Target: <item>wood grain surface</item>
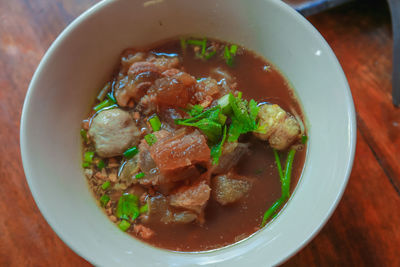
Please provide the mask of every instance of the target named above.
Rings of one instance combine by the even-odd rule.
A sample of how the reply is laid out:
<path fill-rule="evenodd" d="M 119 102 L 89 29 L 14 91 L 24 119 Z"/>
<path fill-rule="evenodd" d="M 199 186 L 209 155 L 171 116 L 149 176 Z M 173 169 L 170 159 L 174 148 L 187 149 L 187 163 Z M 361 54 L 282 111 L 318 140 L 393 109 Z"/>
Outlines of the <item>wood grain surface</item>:
<path fill-rule="evenodd" d="M 284 266 L 400 266 L 400 109 L 395 109 L 391 102 L 392 41 L 390 15 L 385 1 L 373 1 L 361 0 L 308 18 L 326 39 L 333 49 L 342 65 L 349 82 L 356 106 L 358 126 L 358 135 L 356 156 L 353 171 L 343 198 L 333 216 L 322 230 L 306 247 L 284 264 Z M 70 250 L 57 236 L 43 218 L 35 204 L 26 182 L 21 163 L 19 147 L 19 123 L 23 102 L 29 82 L 38 63 L 48 47 L 65 26 L 85 10 L 97 2 L 96 0 L 0 0 L 0 187 L 0 266 L 89 266 L 90 264 Z"/>

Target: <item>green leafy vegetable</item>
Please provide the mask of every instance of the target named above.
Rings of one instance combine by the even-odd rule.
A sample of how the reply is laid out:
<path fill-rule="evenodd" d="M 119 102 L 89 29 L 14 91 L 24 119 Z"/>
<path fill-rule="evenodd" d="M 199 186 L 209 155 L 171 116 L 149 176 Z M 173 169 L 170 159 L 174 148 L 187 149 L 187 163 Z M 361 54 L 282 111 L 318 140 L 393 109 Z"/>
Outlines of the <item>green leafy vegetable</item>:
<path fill-rule="evenodd" d="M 161 128 L 161 124 L 160 120 L 156 114 L 152 116 L 151 116 L 149 120 L 149 122 L 154 132 L 155 131 L 159 131 Z"/>
<path fill-rule="evenodd" d="M 125 232 L 126 231 L 130 228 L 131 224 L 127 221 L 126 220 L 122 220 L 118 225 L 118 226 L 121 230 Z"/>
<path fill-rule="evenodd" d="M 222 128 L 220 123 L 216 122 L 212 119 L 208 118 L 205 118 L 193 123 L 189 122 L 179 122 L 176 124 L 181 125 L 195 127 L 199 129 L 202 133 L 206 135 L 209 141 L 213 142 L 217 142 L 222 132 Z"/>
<path fill-rule="evenodd" d="M 144 177 L 146 175 L 142 172 L 139 173 L 135 175 L 135 179 L 140 179 Z"/>
<path fill-rule="evenodd" d="M 249 103 L 245 100 L 242 100 L 239 96 L 235 97 L 230 92 L 229 97 L 229 103 L 232 110 L 231 118 L 232 122 L 229 129 L 228 138 L 228 142 L 233 142 L 237 141 L 240 135 L 256 130 L 258 126 L 257 127 L 256 119 L 258 112 L 259 108 L 257 106 L 257 102 L 252 99 Z"/>
<path fill-rule="evenodd" d="M 193 117 L 198 115 L 202 113 L 204 109 L 202 106 L 198 105 L 194 105 L 193 107 L 192 105 L 192 108 L 186 111 L 189 115 Z"/>
<path fill-rule="evenodd" d="M 149 146 L 151 146 L 158 141 L 157 140 L 157 139 L 155 135 L 153 134 L 148 134 L 144 137 Z"/>
<path fill-rule="evenodd" d="M 222 139 L 219 143 L 211 148 L 211 154 L 212 162 L 215 166 L 216 165 L 219 163 L 219 159 L 221 155 L 223 146 L 225 142 L 226 138 L 227 128 L 225 124 L 223 132 Z"/>
<path fill-rule="evenodd" d="M 107 181 L 103 183 L 101 187 L 102 187 L 103 190 L 106 190 L 110 187 L 111 183 L 110 181 Z"/>
<path fill-rule="evenodd" d="M 123 154 L 125 158 L 129 159 L 135 156 L 139 151 L 139 149 L 135 146 L 133 147 L 132 147 L 126 150 Z"/>
<path fill-rule="evenodd" d="M 120 198 L 117 205 L 116 212 L 116 216 L 121 219 L 133 221 L 139 216 L 138 197 L 132 194 L 126 193 L 120 197 Z"/>
<path fill-rule="evenodd" d="M 254 99 L 251 99 L 249 102 L 249 111 L 250 119 L 254 122 L 256 121 L 259 110 L 259 106 L 258 108 L 257 103 Z"/>
<path fill-rule="evenodd" d="M 110 200 L 110 197 L 108 195 L 104 194 L 100 199 L 100 203 L 102 207 L 106 207 L 106 206 Z"/>
<path fill-rule="evenodd" d="M 283 172 L 278 152 L 274 149 L 274 154 L 281 182 L 281 196 L 265 213 L 262 220 L 261 227 L 263 227 L 272 216 L 276 215 L 276 213 L 283 204 L 289 199 L 290 195 L 290 186 L 292 166 L 296 150 L 293 149 L 289 151 L 286 163 L 285 172 Z"/>

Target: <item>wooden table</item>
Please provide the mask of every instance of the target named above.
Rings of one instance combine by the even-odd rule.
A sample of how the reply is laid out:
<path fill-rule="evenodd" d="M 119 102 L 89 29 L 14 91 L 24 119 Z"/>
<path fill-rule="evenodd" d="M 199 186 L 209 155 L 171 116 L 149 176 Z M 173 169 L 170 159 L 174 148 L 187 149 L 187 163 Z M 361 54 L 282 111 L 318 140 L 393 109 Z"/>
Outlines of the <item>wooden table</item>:
<path fill-rule="evenodd" d="M 362 0 L 309 18 L 310 22 L 321 32 L 333 49 L 340 61 L 347 76 L 353 95 L 357 112 L 358 130 L 357 150 L 353 171 L 346 191 L 341 202 L 332 217 L 316 238 L 309 243 L 304 249 L 286 263 L 285 266 L 324 266 L 328 265 L 375 266 L 400 266 L 400 110 L 393 107 L 391 101 L 392 38 L 389 11 L 384 1 L 370 1 Z M 19 152 L 19 123 L 23 102 L 28 85 L 35 69 L 46 50 L 63 28 L 82 12 L 98 1 L 94 0 L 37 0 L 33 1 L 19 0 L 7 1 L 0 1 L 0 182 L 0 266 L 85 266 L 90 265 L 69 249 L 56 235 L 43 218 L 36 206 L 28 188 L 23 171 Z"/>

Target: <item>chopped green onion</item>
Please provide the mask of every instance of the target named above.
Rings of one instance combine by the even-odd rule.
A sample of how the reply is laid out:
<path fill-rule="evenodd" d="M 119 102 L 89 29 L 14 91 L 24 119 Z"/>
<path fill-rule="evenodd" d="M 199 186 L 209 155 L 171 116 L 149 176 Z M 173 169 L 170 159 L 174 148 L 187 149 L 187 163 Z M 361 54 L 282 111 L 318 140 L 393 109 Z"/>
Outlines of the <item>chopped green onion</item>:
<path fill-rule="evenodd" d="M 197 46 L 203 46 L 204 40 L 189 39 L 188 41 L 187 39 L 187 44 Z"/>
<path fill-rule="evenodd" d="M 281 196 L 265 213 L 262 220 L 261 227 L 263 227 L 271 217 L 272 216 L 274 216 L 281 206 L 289 199 L 290 195 L 290 186 L 292 166 L 296 150 L 293 149 L 289 151 L 286 163 L 285 172 L 282 171 L 279 155 L 276 150 L 273 150 L 274 152 L 276 163 L 278 167 L 278 170 L 281 182 Z"/>
<path fill-rule="evenodd" d="M 182 50 L 186 50 L 187 45 L 186 44 L 186 40 L 184 38 L 180 38 L 180 43 Z"/>
<path fill-rule="evenodd" d="M 105 167 L 105 162 L 104 161 L 100 159 L 97 165 L 97 167 L 100 171 L 101 170 Z"/>
<path fill-rule="evenodd" d="M 216 50 L 213 50 L 205 54 L 205 59 L 208 60 L 212 58 L 216 53 Z"/>
<path fill-rule="evenodd" d="M 275 149 L 273 149 L 273 151 L 276 163 L 278 170 L 279 175 L 281 183 L 283 184 L 283 181 L 284 177 L 282 169 L 281 164 L 280 158 L 277 150 Z"/>
<path fill-rule="evenodd" d="M 148 211 L 148 207 L 147 202 L 145 205 L 141 206 L 139 210 L 140 214 L 147 213 Z"/>
<path fill-rule="evenodd" d="M 131 225 L 128 221 L 124 220 L 122 220 L 118 225 L 118 226 L 121 230 L 125 232 L 126 231 L 128 230 Z"/>
<path fill-rule="evenodd" d="M 159 131 L 161 128 L 161 123 L 157 115 L 152 115 L 154 116 L 150 117 L 149 122 L 154 132 L 155 131 Z"/>
<path fill-rule="evenodd" d="M 229 94 L 227 94 L 225 95 L 219 99 L 218 98 L 218 103 L 221 107 L 223 115 L 224 114 L 228 114 L 232 112 L 229 100 Z"/>
<path fill-rule="evenodd" d="M 224 59 L 226 60 L 226 64 L 229 66 L 232 66 L 233 65 L 232 58 L 232 57 L 229 50 L 228 46 L 225 46 L 224 49 Z"/>
<path fill-rule="evenodd" d="M 308 138 L 306 135 L 302 135 L 301 139 L 301 143 L 304 144 L 307 142 Z"/>
<path fill-rule="evenodd" d="M 201 55 L 204 56 L 206 51 L 206 48 L 207 40 L 205 37 L 203 40 L 202 46 L 202 50 Z"/>
<path fill-rule="evenodd" d="M 113 93 L 111 92 L 110 91 L 107 95 L 107 98 L 114 104 L 118 103 L 117 102 L 115 98 Z"/>
<path fill-rule="evenodd" d="M 102 88 L 97 97 L 97 100 L 102 101 L 103 101 L 107 94 L 110 89 L 110 82 L 108 82 L 108 84 L 107 82 L 103 88 Z"/>
<path fill-rule="evenodd" d="M 140 179 L 144 177 L 146 175 L 142 172 L 139 173 L 135 175 L 135 179 Z"/>
<path fill-rule="evenodd" d="M 283 188 L 282 194 L 285 195 L 288 199 L 290 196 L 290 190 L 291 174 L 294 157 L 296 150 L 293 149 L 289 151 L 286 163 L 285 174 L 284 179 L 282 185 L 282 190 Z"/>
<path fill-rule="evenodd" d="M 107 181 L 103 183 L 101 187 L 102 187 L 103 190 L 105 190 L 109 188 L 111 184 L 111 182 L 109 181 Z"/>
<path fill-rule="evenodd" d="M 87 136 L 87 131 L 83 129 L 81 129 L 80 132 L 80 134 L 85 143 L 88 141 Z"/>
<path fill-rule="evenodd" d="M 234 56 L 236 55 L 238 47 L 237 45 L 231 45 L 229 49 L 229 47 L 227 44 L 224 48 L 224 52 L 223 57 L 225 60 L 227 65 L 232 67 L 234 62 Z"/>
<path fill-rule="evenodd" d="M 240 100 L 242 97 L 242 92 L 240 91 L 238 91 L 238 96 L 237 96 Z"/>
<path fill-rule="evenodd" d="M 135 156 L 139 151 L 139 149 L 135 146 L 133 147 L 132 147 L 126 150 L 123 154 L 125 158 L 129 159 Z"/>
<path fill-rule="evenodd" d="M 158 141 L 157 140 L 157 139 L 155 135 L 153 134 L 148 134 L 144 137 L 149 146 L 151 146 Z"/>
<path fill-rule="evenodd" d="M 236 55 L 237 50 L 238 46 L 234 44 L 232 46 L 231 44 L 230 50 L 230 54 L 235 55 Z"/>
<path fill-rule="evenodd" d="M 110 201 L 110 197 L 108 195 L 104 194 L 100 199 L 100 203 L 102 207 L 105 207 L 108 203 Z"/>
<path fill-rule="evenodd" d="M 287 199 L 283 196 L 277 200 L 264 214 L 263 219 L 261 225 L 261 227 L 265 226 L 265 225 L 269 218 L 277 212 L 279 208 L 283 205 L 286 200 Z"/>
<path fill-rule="evenodd" d="M 89 168 L 90 167 L 90 163 L 88 162 L 83 162 L 82 165 L 83 168 Z"/>
<path fill-rule="evenodd" d="M 117 217 L 122 219 L 134 221 L 139 215 L 139 210 L 138 205 L 139 201 L 137 196 L 133 195 L 134 194 L 124 193 L 120 198 L 117 205 L 116 211 L 116 215 Z"/>
<path fill-rule="evenodd" d="M 109 107 L 114 105 L 116 103 L 114 103 L 109 99 L 107 99 L 103 101 L 97 105 L 93 108 L 96 111 L 98 111 L 104 108 Z"/>
<path fill-rule="evenodd" d="M 84 162 L 88 162 L 89 164 L 92 163 L 94 155 L 95 152 L 93 151 L 88 151 L 84 153 Z"/>

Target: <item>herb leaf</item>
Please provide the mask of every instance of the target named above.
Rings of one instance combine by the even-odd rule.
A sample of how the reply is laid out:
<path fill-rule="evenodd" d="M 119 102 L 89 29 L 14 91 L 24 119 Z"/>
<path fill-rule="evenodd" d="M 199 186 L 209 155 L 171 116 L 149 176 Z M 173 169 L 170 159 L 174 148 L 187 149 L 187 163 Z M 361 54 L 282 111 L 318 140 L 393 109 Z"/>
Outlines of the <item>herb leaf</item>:
<path fill-rule="evenodd" d="M 240 135 L 256 130 L 258 127 L 256 120 L 259 109 L 257 106 L 257 102 L 252 99 L 249 103 L 245 100 L 242 100 L 239 96 L 234 98 L 233 94 L 229 94 L 229 103 L 231 107 L 233 113 L 231 117 L 232 122 L 229 129 L 228 140 L 229 142 L 233 142 L 237 141 Z"/>
<path fill-rule="evenodd" d="M 227 131 L 227 127 L 225 124 L 224 128 L 221 142 L 218 144 L 217 144 L 211 148 L 211 154 L 212 162 L 215 166 L 216 165 L 219 163 L 219 159 L 222 153 L 222 149 L 226 139 Z"/>
<path fill-rule="evenodd" d="M 198 115 L 202 113 L 204 109 L 202 106 L 198 105 L 194 105 L 191 109 L 186 111 L 189 115 L 193 117 Z"/>

